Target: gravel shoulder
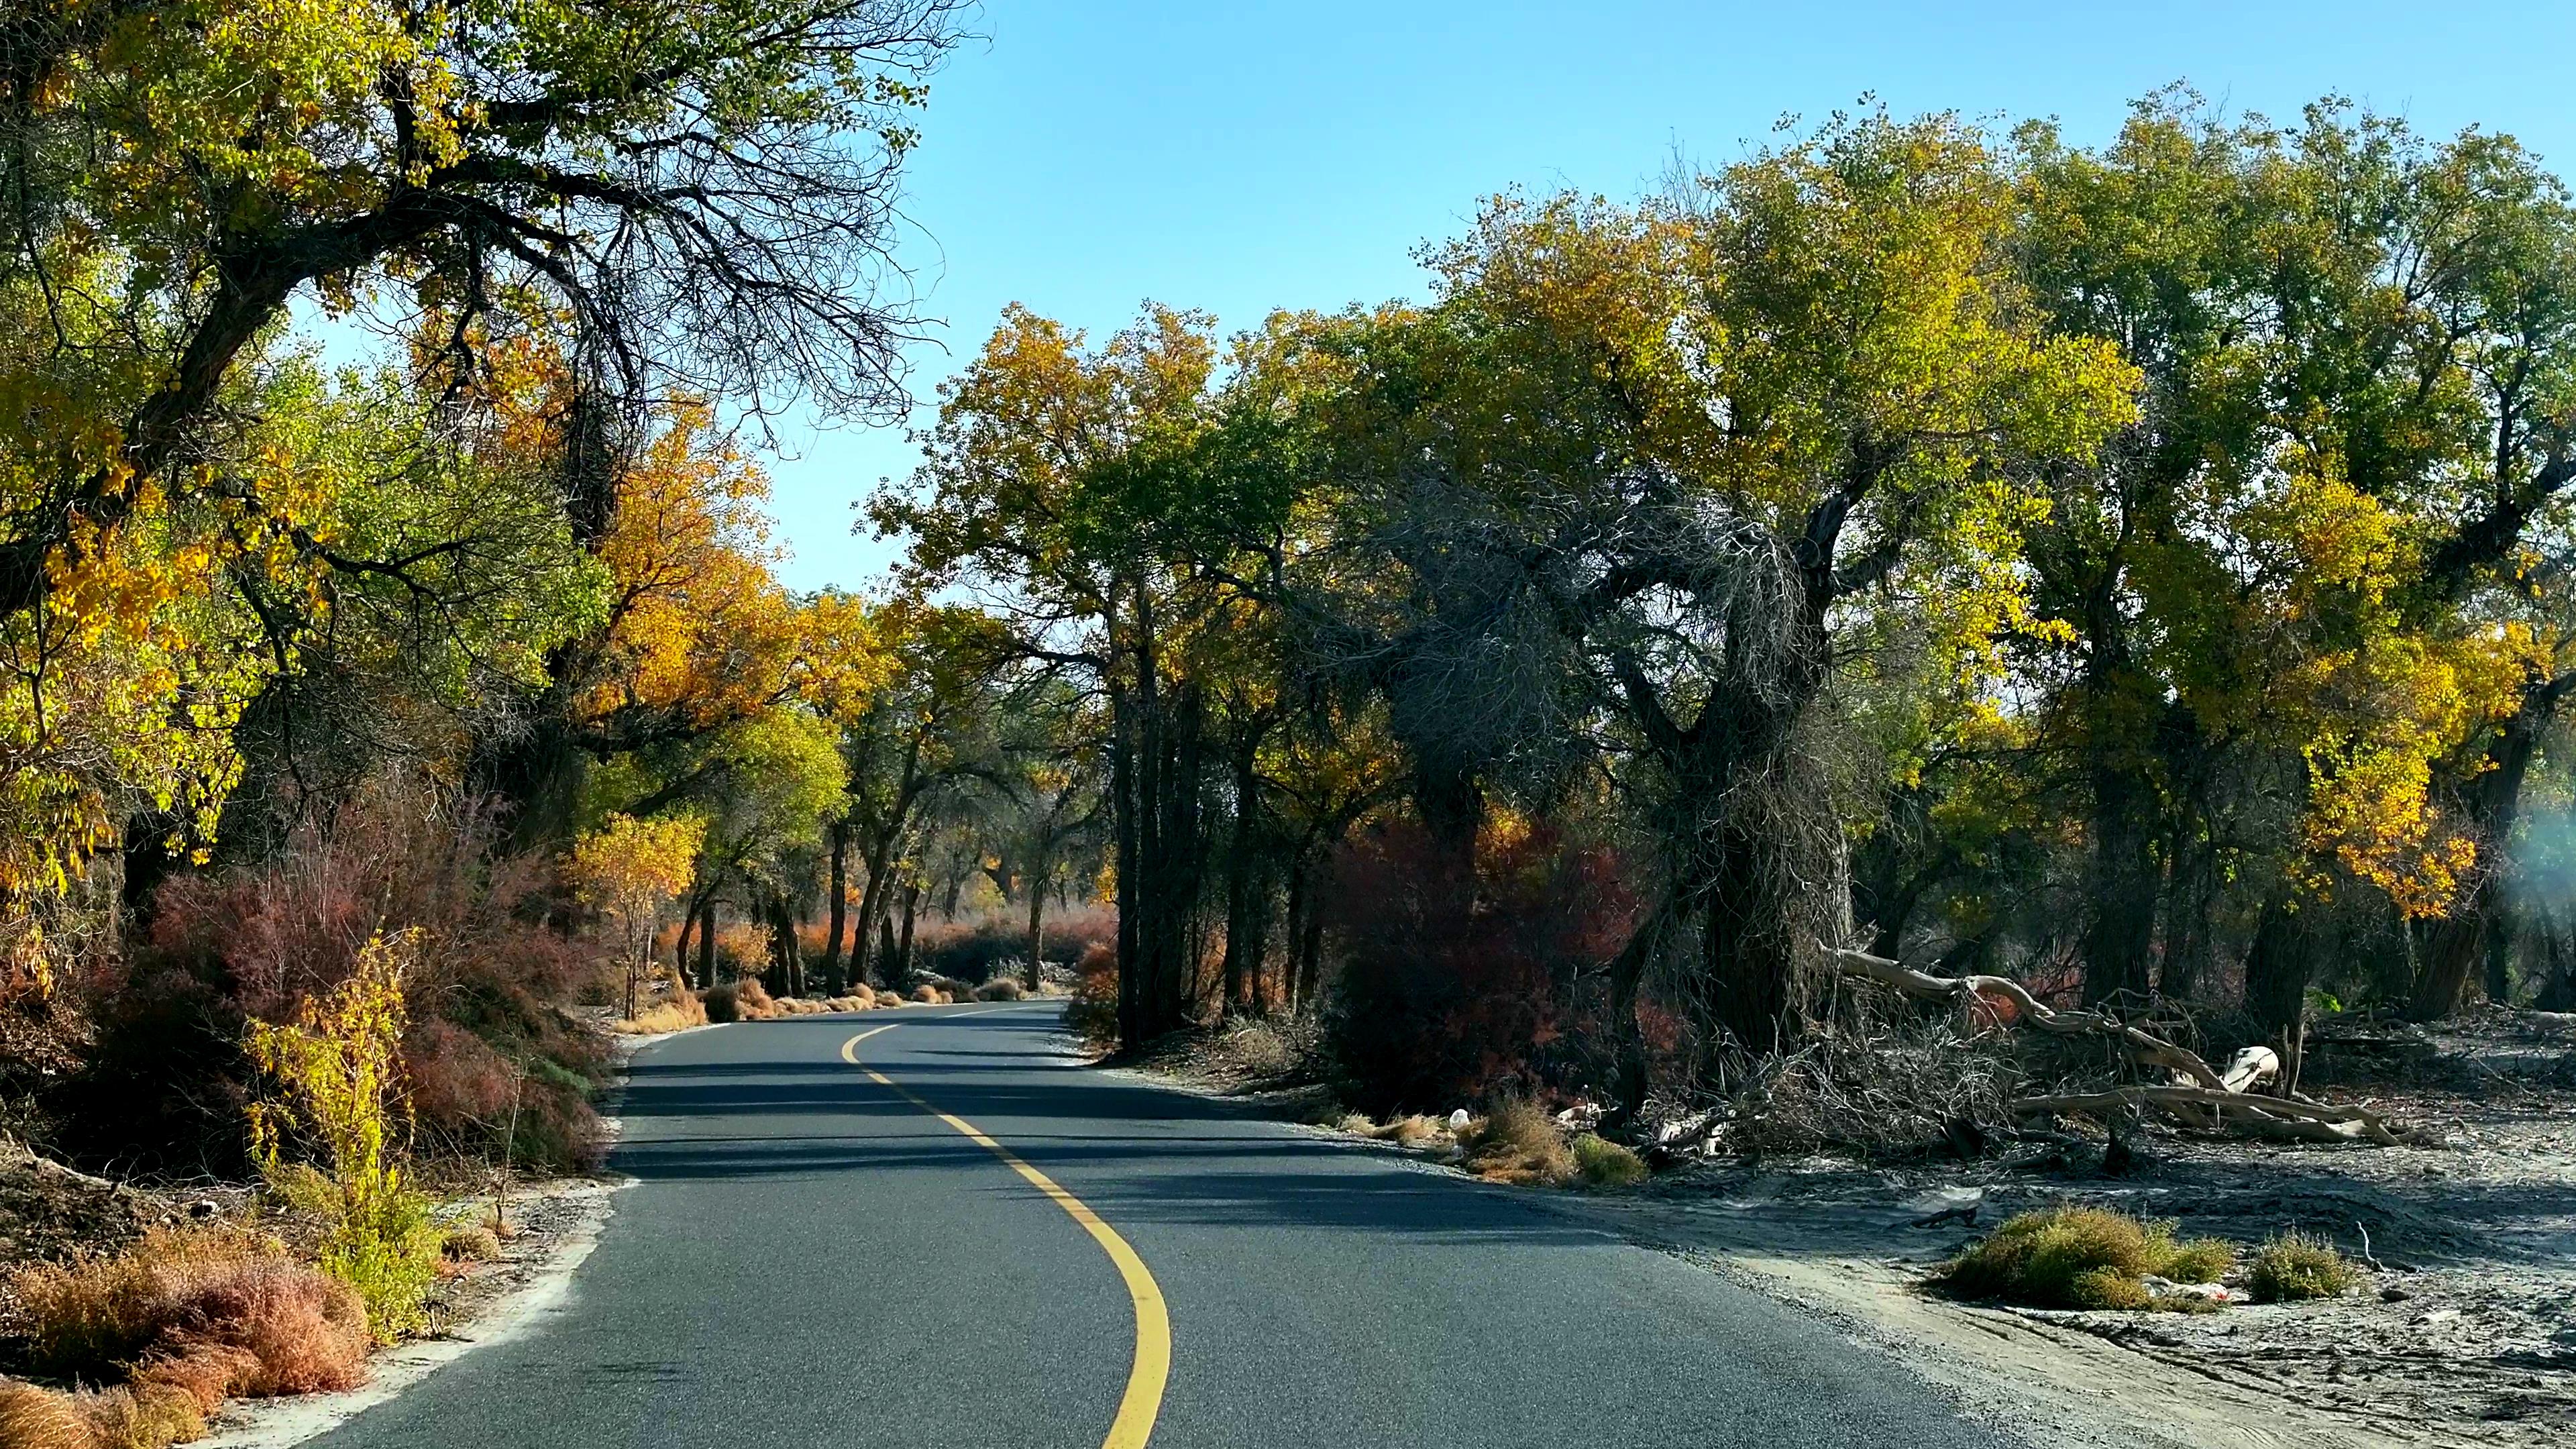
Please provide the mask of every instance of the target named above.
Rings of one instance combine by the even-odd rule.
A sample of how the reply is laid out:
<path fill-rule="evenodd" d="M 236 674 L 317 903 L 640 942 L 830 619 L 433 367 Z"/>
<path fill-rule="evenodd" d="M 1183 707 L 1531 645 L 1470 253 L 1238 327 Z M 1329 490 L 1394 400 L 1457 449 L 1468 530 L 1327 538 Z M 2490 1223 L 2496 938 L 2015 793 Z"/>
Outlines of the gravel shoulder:
<path fill-rule="evenodd" d="M 2115 1177 L 2081 1139 L 2014 1145 L 1977 1160 L 1697 1159 L 1630 1191 L 1532 1191 L 1566 1214 L 1820 1314 L 1857 1338 L 1887 1347 L 1920 1376 L 2047 1443 L 2113 1446 L 2550 1446 L 2576 1442 L 2576 1018 L 2496 1011 L 2435 1030 L 2366 1022 L 2331 1023 L 2310 1047 L 2308 1083 L 2381 1108 L 2404 1125 L 2405 1146 L 2277 1145 L 2159 1132 L 2131 1138 L 2134 1156 Z M 2337 1299 L 2294 1305 L 2237 1304 L 2213 1315 L 2068 1312 L 1956 1303 L 1926 1290 L 1934 1269 L 2010 1214 L 2060 1201 L 2114 1207 L 2250 1246 L 2290 1226 L 2329 1237 L 2370 1268 L 2359 1287 Z M 1130 1070 L 1292 1120 L 1316 1115 L 1322 1092 L 1274 1089 L 1223 1051 L 1166 1054 Z M 1440 1164 L 1447 1150 L 1365 1142 Z"/>

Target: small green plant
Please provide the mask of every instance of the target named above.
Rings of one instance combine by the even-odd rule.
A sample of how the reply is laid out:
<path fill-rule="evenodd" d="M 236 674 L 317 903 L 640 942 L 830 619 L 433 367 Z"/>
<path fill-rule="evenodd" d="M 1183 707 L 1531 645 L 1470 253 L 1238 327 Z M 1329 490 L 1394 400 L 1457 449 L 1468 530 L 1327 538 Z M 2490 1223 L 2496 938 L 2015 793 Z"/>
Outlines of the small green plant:
<path fill-rule="evenodd" d="M 1649 1174 L 1645 1162 L 1633 1150 L 1589 1132 L 1575 1136 L 1571 1145 L 1577 1169 L 1584 1181 L 1594 1186 L 1625 1186 L 1642 1180 Z"/>
<path fill-rule="evenodd" d="M 2159 1305 L 2141 1280 L 2150 1274 L 2191 1282 L 2210 1282 L 2228 1270 L 2236 1258 L 2232 1246 L 2210 1238 L 2178 1243 L 2169 1225 L 2150 1223 L 2107 1209 L 2059 1206 L 2018 1215 L 1949 1264 L 1938 1281 L 1964 1297 L 2006 1300 L 2038 1307 L 2131 1310 Z M 2176 1296 L 2163 1301 L 2183 1311 L 2206 1311 L 2181 1306 L 2202 1301 Z"/>
<path fill-rule="evenodd" d="M 406 1019 L 402 985 L 406 960 L 419 948 L 416 932 L 369 940 L 350 978 L 322 1000 L 306 1000 L 292 1025 L 251 1024 L 249 1053 L 278 1089 L 276 1096 L 251 1104 L 251 1137 L 275 1192 L 325 1224 L 316 1263 L 324 1273 L 354 1289 L 365 1303 L 370 1331 L 384 1342 L 425 1325 L 424 1300 L 438 1261 L 440 1238 L 426 1197 L 410 1187 L 400 1165 L 403 1128 L 400 1048 Z M 283 1157 L 290 1141 L 319 1158 L 320 1170 L 299 1171 Z"/>
<path fill-rule="evenodd" d="M 2358 1270 L 2325 1238 L 2292 1230 L 2270 1237 L 2255 1253 L 2246 1283 L 2255 1302 L 2291 1302 L 2337 1296 L 2349 1289 L 2359 1277 Z"/>

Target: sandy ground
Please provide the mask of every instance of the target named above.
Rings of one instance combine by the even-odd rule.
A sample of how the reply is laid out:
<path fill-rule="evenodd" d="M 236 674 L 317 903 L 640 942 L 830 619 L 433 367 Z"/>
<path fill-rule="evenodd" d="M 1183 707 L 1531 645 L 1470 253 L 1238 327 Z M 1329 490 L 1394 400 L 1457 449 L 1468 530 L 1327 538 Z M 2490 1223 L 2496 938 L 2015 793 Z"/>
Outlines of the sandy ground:
<path fill-rule="evenodd" d="M 2436 1031 L 2370 1022 L 2330 1022 L 2311 1043 L 2305 1085 L 2339 1100 L 2368 1100 L 2401 1124 L 2407 1146 L 2281 1146 L 2151 1131 L 2133 1140 L 2137 1159 L 2116 1177 L 2083 1142 L 2015 1145 L 1977 1160 L 1698 1159 L 1628 1191 L 1552 1193 L 1554 1208 L 1809 1308 L 2043 1443 L 2110 1446 L 2531 1446 L 2576 1444 L 2576 1018 L 2496 1011 Z M 1932 1270 L 2010 1214 L 2060 1201 L 2113 1206 L 2250 1246 L 2288 1227 L 2328 1236 L 2371 1270 L 2342 1298 L 2298 1305 L 2234 1305 L 2215 1315 L 2064 1312 L 1957 1303 L 1927 1289 Z M 1316 1113 L 1319 1092 L 1267 1090 L 1265 1062 L 1222 1050 L 1163 1056 L 1145 1067 L 1152 1075 L 1296 1118 Z M 1450 1150 L 1368 1145 L 1438 1161 Z"/>

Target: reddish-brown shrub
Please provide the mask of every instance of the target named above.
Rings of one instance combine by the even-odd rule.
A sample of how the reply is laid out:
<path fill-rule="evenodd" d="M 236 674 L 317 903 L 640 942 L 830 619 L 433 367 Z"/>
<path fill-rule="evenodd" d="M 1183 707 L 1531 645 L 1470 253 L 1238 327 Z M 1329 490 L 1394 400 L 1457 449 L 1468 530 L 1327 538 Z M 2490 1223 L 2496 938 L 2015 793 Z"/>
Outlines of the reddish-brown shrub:
<path fill-rule="evenodd" d="M 1013 911 L 960 918 L 954 921 L 926 920 L 916 925 L 914 971 L 979 984 L 999 974 L 1024 973 L 1029 943 L 1024 911 Z M 1072 966 L 1095 948 L 1114 947 L 1116 928 L 1115 913 L 1097 905 L 1084 905 L 1047 917 L 1044 923 L 1044 961 L 1059 965 Z"/>
<path fill-rule="evenodd" d="M 1471 860 L 1440 849 L 1416 826 L 1394 823 L 1346 847 L 1337 861 L 1327 920 L 1345 960 L 1327 1027 L 1327 1041 L 1354 1104 L 1381 1117 L 1402 1109 L 1442 1110 L 1503 1092 L 1542 1093 L 1579 1068 L 1597 1025 L 1578 1009 L 1572 986 L 1578 976 L 1605 963 L 1623 942 L 1636 906 L 1606 850 L 1571 847 L 1546 828 L 1479 843 Z"/>
<path fill-rule="evenodd" d="M 606 1045 L 562 1009 L 595 968 L 578 946 L 544 924 L 556 901 L 551 862 L 504 853 L 489 806 L 397 777 L 370 783 L 328 819 L 308 823 L 268 862 L 170 878 L 155 891 L 147 927 L 129 959 L 101 963 L 81 986 L 98 1028 L 87 1063 L 54 1094 L 71 1145 L 90 1159 L 190 1171 L 243 1172 L 242 1107 L 252 1073 L 240 1047 L 246 1020 L 289 1020 L 298 1001 L 345 980 L 360 948 L 378 929 L 421 927 L 430 944 L 406 985 L 412 1030 L 405 1044 L 415 1117 L 427 1145 L 443 1151 L 495 1155 L 506 1145 L 520 1163 L 577 1168 L 595 1160 L 600 1137 L 588 1093 L 605 1071 Z"/>
<path fill-rule="evenodd" d="M 1088 948 L 1079 962 L 1075 987 L 1064 1016 L 1065 1027 L 1103 1051 L 1115 1046 L 1119 1040 L 1118 985 L 1115 949 L 1102 943 Z"/>
<path fill-rule="evenodd" d="M 778 1015 L 776 1003 L 757 976 L 747 976 L 736 982 L 734 987 L 736 1002 L 742 1017 L 755 1020 L 768 1018 Z"/>
<path fill-rule="evenodd" d="M 234 1384 L 248 1380 L 259 1372 L 257 1360 L 248 1350 L 222 1345 L 201 1345 L 181 1351 L 158 1354 L 136 1367 L 135 1382 L 159 1384 L 187 1393 L 202 1412 L 211 1414 L 234 1392 Z"/>
<path fill-rule="evenodd" d="M 190 1346 L 239 1349 L 250 1357 L 230 1386 L 234 1394 L 262 1397 L 342 1390 L 365 1379 L 365 1356 L 371 1340 L 364 1302 L 351 1287 L 294 1263 L 274 1260 L 252 1264 L 205 1285 L 193 1298 L 173 1337 L 185 1353 Z"/>

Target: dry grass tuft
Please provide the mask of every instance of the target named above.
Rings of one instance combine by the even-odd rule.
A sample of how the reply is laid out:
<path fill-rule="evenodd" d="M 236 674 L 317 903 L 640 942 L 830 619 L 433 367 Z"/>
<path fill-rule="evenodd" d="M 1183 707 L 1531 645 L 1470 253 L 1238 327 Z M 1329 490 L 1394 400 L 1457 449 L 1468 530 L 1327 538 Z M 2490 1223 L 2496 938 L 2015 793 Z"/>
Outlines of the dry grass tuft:
<path fill-rule="evenodd" d="M 100 1449 L 158 1449 L 200 1438 L 207 1432 L 206 1410 L 186 1391 L 172 1386 L 146 1382 L 126 1387 L 73 1396 L 90 1418 L 93 1444 Z"/>
<path fill-rule="evenodd" d="M 72 1397 L 23 1383 L 0 1383 L 0 1449 L 90 1449 L 96 1442 L 92 1435 L 90 1418 Z"/>
<path fill-rule="evenodd" d="M 711 1023 L 731 1023 L 743 1020 L 743 1014 L 735 986 L 717 985 L 708 988 L 700 994 L 703 1013 Z"/>
<path fill-rule="evenodd" d="M 127 1253 L 27 1269 L 16 1281 L 30 1327 L 31 1357 L 39 1366 L 64 1376 L 102 1381 L 121 1376 L 127 1364 L 159 1362 L 174 1365 L 157 1377 L 198 1394 L 274 1395 L 347 1388 L 363 1380 L 370 1337 L 364 1304 L 354 1290 L 288 1258 L 275 1240 L 228 1229 L 154 1230 Z M 221 1390 L 209 1387 L 216 1370 L 207 1364 L 176 1365 L 203 1355 L 221 1358 Z"/>
<path fill-rule="evenodd" d="M 1364 1129 L 1365 1134 L 1378 1140 L 1391 1141 L 1406 1147 L 1414 1147 L 1441 1137 L 1446 1131 L 1440 1121 L 1429 1116 L 1417 1114 L 1390 1120 L 1382 1126 Z"/>
<path fill-rule="evenodd" d="M 502 1245 L 496 1233 L 487 1224 L 473 1223 L 451 1228 L 440 1243 L 442 1256 L 452 1261 L 462 1263 L 495 1261 L 502 1256 Z"/>
<path fill-rule="evenodd" d="M 186 1392 L 170 1386 L 146 1383 L 97 1391 L 55 1392 L 24 1384 L 0 1384 L 0 1449 L 161 1449 L 204 1436 L 207 1429 L 204 1409 Z"/>
<path fill-rule="evenodd" d="M 875 1006 L 880 1009 L 896 1008 L 904 1003 L 904 997 L 890 990 L 877 989 L 874 993 Z"/>
<path fill-rule="evenodd" d="M 824 1004 L 828 1010 L 838 1012 L 855 1012 L 873 1010 L 876 1005 L 873 993 L 861 995 L 845 995 L 828 998 Z"/>
<path fill-rule="evenodd" d="M 1561 1185 L 1577 1173 L 1576 1160 L 1562 1133 L 1544 1109 L 1530 1100 L 1515 1097 L 1502 1099 L 1487 1117 L 1471 1122 L 1458 1135 L 1468 1169 L 1489 1180 L 1524 1185 Z"/>
<path fill-rule="evenodd" d="M 2341 1295 L 2357 1281 L 2360 1273 L 2329 1241 L 2294 1229 L 2268 1239 L 2256 1252 L 2247 1280 L 2250 1293 L 2256 1302 L 2294 1302 Z"/>
<path fill-rule="evenodd" d="M 630 1035 L 647 1035 L 666 1034 L 710 1023 L 708 1008 L 696 994 L 682 992 L 645 1010 L 635 1017 L 615 1023 L 613 1030 Z"/>
<path fill-rule="evenodd" d="M 2053 1308 L 2136 1310 L 2157 1305 L 2141 1279 L 2151 1274 L 2192 1282 L 2212 1281 L 2234 1263 L 2234 1248 L 2216 1240 L 2176 1241 L 2168 1224 L 2153 1224 L 2107 1209 L 2060 1206 L 2017 1215 L 1949 1264 L 1937 1281 L 1962 1296 Z"/>
<path fill-rule="evenodd" d="M 974 999 L 987 1002 L 1017 1002 L 1025 999 L 1026 993 L 1022 983 L 1014 977 L 998 976 L 987 981 L 974 992 Z"/>
<path fill-rule="evenodd" d="M 743 1020 L 771 1020 L 781 1014 L 775 1001 L 757 976 L 745 976 L 734 984 L 735 999 Z"/>
<path fill-rule="evenodd" d="M 1584 1182 L 1594 1186 L 1627 1186 L 1643 1180 L 1649 1175 L 1645 1162 L 1632 1149 L 1588 1132 L 1577 1135 L 1572 1141 L 1571 1148 L 1577 1170 Z"/>
<path fill-rule="evenodd" d="M 909 998 L 912 1002 L 922 1004 L 947 1004 L 948 996 L 934 985 L 924 983 L 913 988 Z"/>

